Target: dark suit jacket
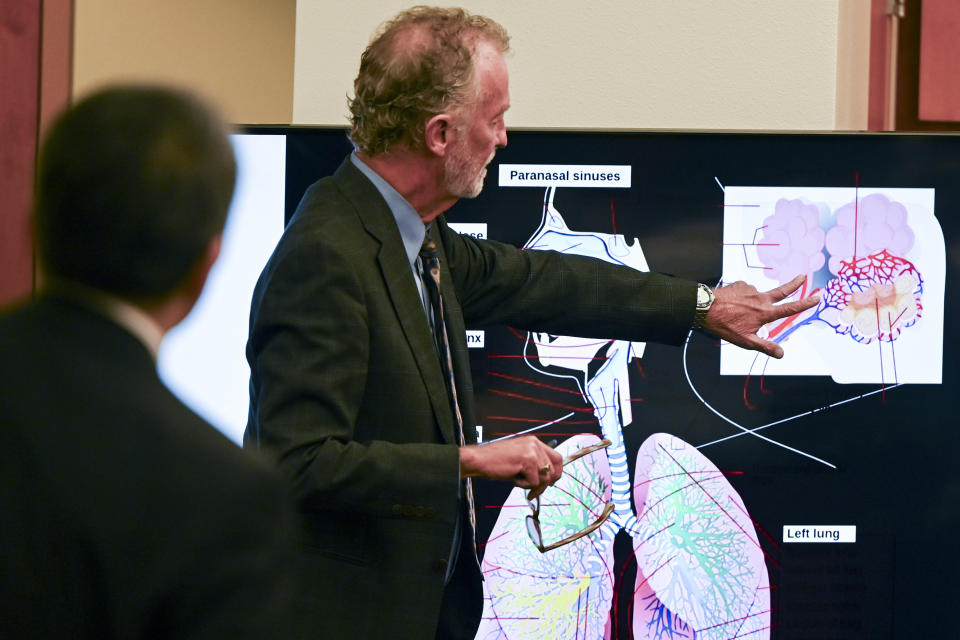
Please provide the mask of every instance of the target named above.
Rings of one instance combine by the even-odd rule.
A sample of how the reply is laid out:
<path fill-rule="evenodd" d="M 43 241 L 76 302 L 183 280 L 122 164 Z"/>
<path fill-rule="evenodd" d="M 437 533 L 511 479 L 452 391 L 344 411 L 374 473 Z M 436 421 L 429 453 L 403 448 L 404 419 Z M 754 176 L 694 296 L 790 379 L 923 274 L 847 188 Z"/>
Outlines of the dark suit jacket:
<path fill-rule="evenodd" d="M 60 639 L 155 638 L 249 638 L 286 637 L 291 583 L 293 512 L 284 488 L 267 465 L 255 460 L 182 405 L 159 381 L 148 349 L 127 331 L 97 312 L 62 298 L 46 297 L 0 316 L 0 618 L 0 638 Z"/>
<path fill-rule="evenodd" d="M 253 297 L 247 355 L 251 368 L 251 406 L 244 444 L 271 450 L 295 488 L 306 521 L 313 588 L 305 600 L 323 611 L 317 625 L 337 637 L 433 638 L 458 508 L 458 454 L 456 428 L 432 336 L 393 215 L 374 185 L 347 159 L 333 176 L 319 181 L 308 190 L 260 278 Z M 451 231 L 441 216 L 433 226 L 444 271 L 442 282 L 459 397 L 468 442 L 475 441 L 475 412 L 464 328 L 499 323 L 572 335 L 598 335 L 679 343 L 692 322 L 696 284 L 619 268 L 600 261 L 548 252 L 519 250 L 508 245 L 461 236 Z M 464 616 L 478 624 L 482 604 L 479 595 L 464 604 Z"/>

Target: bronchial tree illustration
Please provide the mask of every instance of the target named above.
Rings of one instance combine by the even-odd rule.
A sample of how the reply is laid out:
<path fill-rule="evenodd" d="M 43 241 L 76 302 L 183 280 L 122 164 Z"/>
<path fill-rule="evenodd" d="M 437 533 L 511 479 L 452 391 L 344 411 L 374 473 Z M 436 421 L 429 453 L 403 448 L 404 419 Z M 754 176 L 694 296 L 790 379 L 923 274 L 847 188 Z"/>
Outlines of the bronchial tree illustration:
<path fill-rule="evenodd" d="M 618 340 L 531 333 L 524 344 L 523 361 L 539 375 L 571 380 L 593 410 L 602 434 L 612 445 L 567 467 L 561 481 L 541 495 L 541 518 L 548 522 L 575 522 L 562 530 L 571 530 L 589 521 L 611 501 L 615 507 L 607 522 L 590 536 L 541 555 L 524 532 L 525 499 L 522 490 L 514 489 L 502 509 L 484 553 L 485 595 L 484 619 L 477 638 L 611 638 L 610 616 L 614 595 L 613 540 L 618 534 L 632 537 L 637 569 L 632 608 L 633 637 L 651 639 L 769 637 L 769 582 L 762 550 L 744 502 L 720 471 L 701 453 L 680 439 L 664 433 L 651 433 L 637 453 L 635 478 L 631 479 L 622 430 L 633 423 L 630 395 L 629 363 L 643 354 L 644 344 Z M 541 224 L 524 246 L 529 250 L 552 250 L 590 256 L 644 271 L 649 270 L 638 240 L 628 244 L 623 236 L 570 230 L 553 203 L 556 190 L 551 187 L 545 191 Z M 598 441 L 596 435 L 574 436 L 557 447 L 564 455 Z"/>

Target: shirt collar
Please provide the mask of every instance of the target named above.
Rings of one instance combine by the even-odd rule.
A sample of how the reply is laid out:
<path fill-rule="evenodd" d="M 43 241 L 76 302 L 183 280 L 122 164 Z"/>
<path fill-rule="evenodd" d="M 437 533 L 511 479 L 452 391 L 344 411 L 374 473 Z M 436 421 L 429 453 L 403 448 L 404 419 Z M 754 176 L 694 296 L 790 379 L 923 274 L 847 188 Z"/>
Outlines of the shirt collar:
<path fill-rule="evenodd" d="M 425 237 L 426 229 L 421 218 L 411 204 L 384 179 L 352 152 L 350 158 L 353 163 L 373 184 L 381 194 L 392 213 L 397 224 L 411 268 L 413 269 Z"/>
<path fill-rule="evenodd" d="M 137 307 L 119 299 L 107 296 L 103 301 L 105 312 L 119 324 L 125 328 L 142 342 L 147 348 L 155 362 L 157 361 L 159 349 L 164 333 L 151 317 Z"/>

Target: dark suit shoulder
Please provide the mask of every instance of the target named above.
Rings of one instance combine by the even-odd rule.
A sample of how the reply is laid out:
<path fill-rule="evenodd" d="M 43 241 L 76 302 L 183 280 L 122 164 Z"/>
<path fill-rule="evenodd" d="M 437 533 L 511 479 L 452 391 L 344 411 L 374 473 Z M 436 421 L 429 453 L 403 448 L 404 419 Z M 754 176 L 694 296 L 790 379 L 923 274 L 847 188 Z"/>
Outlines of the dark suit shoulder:
<path fill-rule="evenodd" d="M 188 487 L 193 502 L 223 500 L 233 487 L 247 490 L 276 481 L 265 463 L 239 448 L 183 404 L 160 381 L 148 350 L 134 337 L 108 319 L 93 312 L 55 303 L 43 302 L 5 315 L 0 321 L 0 399 L 5 410 L 1 420 L 6 430 L 20 432 L 37 464 L 36 471 L 47 477 L 47 490 L 58 493 L 65 509 L 88 509 L 103 496 L 118 507 L 133 508 L 152 498 L 170 512 L 191 508 L 183 498 Z"/>
<path fill-rule="evenodd" d="M 261 312 L 273 306 L 264 304 L 265 299 L 281 300 L 298 308 L 307 299 L 337 291 L 359 292 L 363 287 L 360 281 L 369 277 L 368 265 L 374 264 L 381 249 L 385 245 L 400 251 L 402 247 L 397 227 L 389 208 L 376 188 L 347 158 L 335 174 L 318 180 L 306 192 L 260 276 L 255 289 L 251 309 L 251 324 L 262 318 Z"/>
<path fill-rule="evenodd" d="M 352 163 L 348 156 L 334 174 L 321 178 L 308 187 L 290 220 L 290 224 L 318 226 L 335 225 L 342 224 L 344 218 L 357 218 L 358 209 L 365 208 L 382 199 L 374 186 Z"/>
<path fill-rule="evenodd" d="M 3 455 L 0 494 L 5 519 L 0 548 L 20 550 L 7 579 L 0 582 L 6 595 L 0 617 L 35 637 L 185 637 L 202 625 L 210 632 L 189 637 L 262 637 L 277 620 L 270 589 L 289 583 L 293 514 L 284 487 L 266 465 L 237 447 L 176 399 L 160 382 L 148 351 L 138 340 L 108 319 L 91 311 L 45 299 L 0 317 L 0 445 Z"/>

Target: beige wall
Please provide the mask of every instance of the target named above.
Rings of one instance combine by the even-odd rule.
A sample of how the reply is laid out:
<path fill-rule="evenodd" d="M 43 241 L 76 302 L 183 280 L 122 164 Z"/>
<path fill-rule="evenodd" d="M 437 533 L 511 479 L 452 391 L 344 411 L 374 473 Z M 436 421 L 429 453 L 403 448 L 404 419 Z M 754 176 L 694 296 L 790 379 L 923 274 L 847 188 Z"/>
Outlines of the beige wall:
<path fill-rule="evenodd" d="M 290 123 L 292 112 L 296 0 L 75 0 L 73 88 L 75 96 L 108 82 L 138 80 L 173 82 L 197 90 L 219 105 L 229 120 L 239 123 Z"/>
<path fill-rule="evenodd" d="M 552 0 L 464 0 L 463 6 L 499 20 L 512 34 L 511 78 L 512 106 L 507 125 L 518 127 L 829 130 L 866 128 L 866 77 L 869 46 L 869 0 L 726 0 L 717 3 L 698 0 Z M 345 124 L 345 94 L 351 91 L 359 57 L 377 24 L 411 2 L 360 0 L 343 3 L 320 0 L 298 0 L 293 119 L 297 124 Z"/>
<path fill-rule="evenodd" d="M 871 0 L 839 0 L 836 90 L 836 103 L 835 130 L 868 130 L 869 102 L 870 54 Z"/>
<path fill-rule="evenodd" d="M 514 50 L 510 58 L 513 105 L 507 124 L 517 127 L 833 130 L 866 128 L 870 0 L 726 0 L 717 3 L 698 0 L 464 0 L 464 7 L 498 18 L 512 34 Z M 393 0 L 76 0 L 73 86 L 75 95 L 109 81 L 140 79 L 169 81 L 193 87 L 215 100 L 232 121 L 242 123 L 345 124 L 346 101 L 361 53 L 377 25 L 413 1 Z"/>

